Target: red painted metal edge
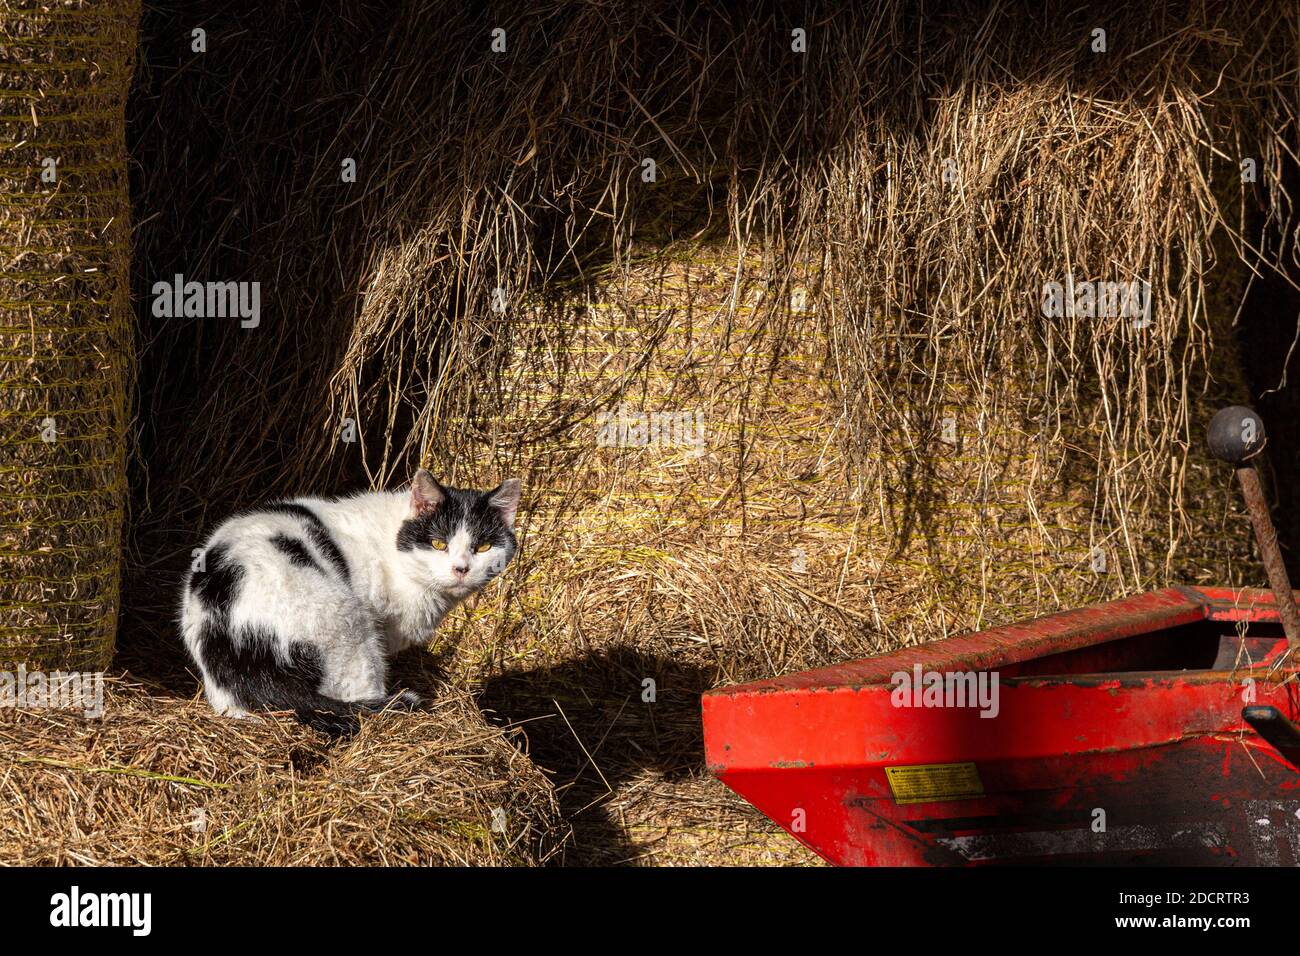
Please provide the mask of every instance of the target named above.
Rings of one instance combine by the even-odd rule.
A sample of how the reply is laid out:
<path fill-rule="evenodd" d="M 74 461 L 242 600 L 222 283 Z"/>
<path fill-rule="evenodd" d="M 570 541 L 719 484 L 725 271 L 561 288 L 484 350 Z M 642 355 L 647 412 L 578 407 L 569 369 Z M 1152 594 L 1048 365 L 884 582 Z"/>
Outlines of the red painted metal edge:
<path fill-rule="evenodd" d="M 1095 644 L 1206 619 L 1215 607 L 1220 620 L 1231 620 L 1230 614 L 1252 615 L 1249 620 L 1277 620 L 1268 592 L 1240 592 L 1253 596 L 1249 602 L 1229 603 L 1230 589 L 1203 590 L 1187 587 L 1177 587 L 1136 595 L 1101 604 L 1075 609 L 988 630 L 907 648 L 874 657 L 781 677 L 711 690 L 704 696 L 750 694 L 810 688 L 857 687 L 888 683 L 894 672 L 911 670 L 917 663 L 926 669 L 977 671 L 1019 662 Z"/>
<path fill-rule="evenodd" d="M 1300 786 L 1295 767 L 1243 721 L 1242 704 L 1271 705 L 1292 722 L 1300 719 L 1295 662 L 1285 658 L 1286 642 L 1270 628 L 1246 632 L 1233 662 L 1231 626 L 1179 632 L 1180 627 L 1209 621 L 1277 624 L 1279 616 L 1270 591 L 1176 587 L 795 675 L 710 691 L 703 698 L 705 758 L 710 770 L 800 841 L 832 862 L 853 865 L 977 865 L 989 862 L 1240 863 L 1300 863 Z M 894 674 L 919 671 L 981 674 L 996 692 L 971 704 L 895 699 Z M 1119 666 L 1128 655 L 1149 654 L 1153 644 L 1123 639 L 1168 630 L 1193 642 L 1207 636 L 1221 643 L 1213 665 L 1146 671 Z M 920 791 L 899 790 L 892 775 L 906 769 Z M 1106 810 L 1112 826 L 1099 832 L 1093 826 L 1098 808 Z M 1054 664 L 1070 662 L 1097 669 L 1053 670 Z M 1171 662 L 1157 653 L 1152 664 Z"/>
<path fill-rule="evenodd" d="M 1197 594 L 1207 601 L 1207 619 L 1219 621 L 1279 621 L 1274 593 L 1270 590 L 1258 589 L 1236 589 L 1224 587 L 1206 587 L 1194 589 L 1188 587 L 1180 589 Z M 1292 595 L 1300 595 L 1299 591 Z"/>

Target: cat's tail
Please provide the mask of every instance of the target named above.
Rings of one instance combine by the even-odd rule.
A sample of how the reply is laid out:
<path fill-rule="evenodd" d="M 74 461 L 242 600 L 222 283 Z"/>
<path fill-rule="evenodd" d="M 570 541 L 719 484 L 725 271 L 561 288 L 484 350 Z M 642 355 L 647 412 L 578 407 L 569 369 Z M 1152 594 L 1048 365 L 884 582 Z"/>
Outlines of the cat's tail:
<path fill-rule="evenodd" d="M 266 711 L 291 711 L 299 722 L 331 737 L 350 737 L 360 730 L 359 715 L 379 713 L 390 708 L 412 710 L 420 704 L 419 696 L 407 690 L 375 698 L 347 701 L 322 694 L 312 689 L 304 687 L 301 682 L 291 680 L 280 684 L 273 692 L 265 695 L 243 695 L 250 709 Z"/>
<path fill-rule="evenodd" d="M 378 713 L 389 708 L 411 710 L 420 704 L 420 698 L 411 691 L 403 690 L 391 695 L 357 701 L 344 701 L 314 692 L 308 695 L 309 700 L 301 700 L 292 707 L 279 706 L 266 709 L 292 709 L 297 719 L 304 724 L 331 736 L 350 736 L 359 730 L 358 715 Z"/>
<path fill-rule="evenodd" d="M 411 691 L 405 690 L 389 695 L 356 701 L 345 701 L 315 692 L 311 692 L 300 696 L 291 703 L 281 703 L 277 706 L 269 706 L 264 709 L 273 710 L 293 710 L 300 719 L 304 719 L 304 715 L 316 713 L 338 716 L 346 716 L 378 713 L 391 707 L 397 709 L 414 709 L 420 702 L 420 698 Z"/>
<path fill-rule="evenodd" d="M 340 726 L 340 721 L 354 729 L 357 715 L 378 713 L 390 708 L 412 710 L 420 704 L 420 698 L 411 691 L 405 690 L 389 695 L 349 701 L 322 694 L 314 688 L 316 674 L 309 667 L 306 679 L 291 666 L 278 675 L 282 678 L 273 684 L 262 682 L 240 688 L 240 696 L 248 709 L 263 711 L 292 711 L 298 720 L 313 727 L 330 728 Z"/>

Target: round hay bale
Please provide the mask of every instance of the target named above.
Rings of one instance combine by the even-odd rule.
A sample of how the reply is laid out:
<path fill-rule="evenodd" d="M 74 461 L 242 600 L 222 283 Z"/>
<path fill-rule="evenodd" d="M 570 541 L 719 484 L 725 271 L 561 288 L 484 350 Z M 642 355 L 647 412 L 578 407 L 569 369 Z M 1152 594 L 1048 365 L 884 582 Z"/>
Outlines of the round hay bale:
<path fill-rule="evenodd" d="M 1233 492 L 1210 463 L 1188 450 L 1184 487 L 1118 479 L 1104 445 L 1105 425 L 1091 410 L 1044 425 L 1023 357 L 1010 348 L 963 380 L 959 373 L 909 384 L 905 371 L 916 338 L 901 315 L 876 315 L 877 349 L 900 357 L 837 375 L 835 340 L 849 331 L 823 313 L 835 297 L 806 265 L 775 275 L 770 264 L 720 243 L 672 247 L 576 299 L 532 306 L 513 320 L 515 359 L 503 377 L 516 384 L 492 419 L 493 442 L 453 457 L 472 481 L 508 471 L 532 477 L 523 551 L 506 584 L 445 630 L 469 673 L 489 673 L 485 704 L 527 725 L 541 766 L 579 782 L 564 797 L 579 806 L 608 796 L 629 845 L 595 846 L 578 836 L 587 863 L 641 856 L 659 862 L 688 862 L 713 852 L 753 863 L 783 862 L 755 816 L 697 771 L 666 783 L 698 745 L 698 692 L 719 681 L 751 679 L 839 661 L 1098 600 L 1172 579 L 1203 583 L 1195 563 L 1211 550 L 1240 553 L 1248 544 L 1225 533 Z M 897 374 L 893 403 L 875 406 L 881 440 L 863 452 L 848 429 L 854 397 L 843 394 L 847 378 Z M 1208 364 L 1221 390 L 1241 388 L 1233 350 L 1216 349 Z M 1187 542 L 1170 569 L 1170 510 L 1178 508 L 1204 543 Z M 585 772 L 586 755 L 572 753 L 571 736 L 601 740 L 600 777 Z M 1219 391 L 1190 398 L 1186 417 L 1197 422 L 1213 411 Z M 1208 318 L 1222 344 L 1231 312 Z M 1107 494 L 1120 498 L 1118 518 L 1103 507 Z M 655 681 L 653 702 L 642 696 L 646 679 Z"/>
<path fill-rule="evenodd" d="M 1181 445 L 1177 479 L 1125 481 L 1096 409 L 1045 416 L 1032 387 L 1037 373 L 1015 352 L 940 377 L 925 366 L 908 382 L 912 334 L 902 316 L 877 313 L 876 349 L 904 357 L 846 369 L 834 341 L 854 332 L 842 314 L 829 320 L 823 310 L 835 296 L 808 267 L 774 277 L 769 265 L 722 245 L 701 245 L 641 263 L 580 301 L 535 306 L 513 321 L 514 361 L 503 374 L 515 387 L 494 409 L 492 442 L 460 450 L 454 459 L 470 483 L 510 469 L 533 477 L 525 547 L 507 587 L 492 592 L 452 638 L 472 634 L 471 647 L 511 646 L 555 656 L 596 643 L 697 663 L 719 679 L 748 679 L 816 666 L 1098 600 L 1179 579 L 1208 584 L 1197 564 L 1208 550 L 1240 555 L 1249 545 L 1223 532 L 1234 502 L 1232 489 L 1205 454 Z M 1226 328 L 1232 314 L 1219 312 L 1207 320 L 1218 346 L 1206 366 L 1190 363 L 1186 375 L 1212 375 L 1217 388 L 1189 398 L 1181 412 L 1192 423 L 1207 420 L 1221 398 L 1244 387 Z M 850 433 L 858 395 L 876 376 L 871 442 Z M 1198 537 L 1180 543 L 1172 514 L 1180 514 Z M 447 432 L 482 432 L 483 423 L 451 421 Z M 1128 424 L 1158 430 L 1135 410 Z M 893 376 L 891 401 L 879 398 Z"/>
<path fill-rule="evenodd" d="M 1226 474 L 1194 453 L 1203 410 L 1242 397 L 1226 334 L 1236 295 L 1207 303 L 1211 240 L 1237 220 L 1211 187 L 1259 198 L 1233 179 L 1239 155 L 1276 170 L 1293 127 L 1295 14 L 1244 21 L 1232 4 L 1173 10 L 1116 12 L 1107 30 L 1140 46 L 1096 57 L 1080 41 L 1092 26 L 1087 9 L 1043 20 L 975 5 L 920 19 L 908 3 L 841 11 L 810 30 L 813 55 L 790 55 L 785 12 L 764 3 L 721 18 L 711 9 L 665 2 L 650 16 L 638 4 L 492 12 L 512 41 L 508 58 L 487 52 L 483 20 L 415 5 L 399 30 L 340 49 L 295 21 L 264 61 L 284 64 L 285 125 L 259 96 L 230 100 L 220 75 L 186 90 L 199 71 L 169 71 L 159 83 L 164 131 L 182 115 L 223 148 L 222 172 L 255 183 L 245 200 L 257 228 L 195 198 L 188 164 L 178 161 L 163 208 L 219 210 L 208 233 L 178 222 L 153 237 L 166 263 L 217 248 L 231 269 L 259 257 L 283 263 L 282 303 L 312 317 L 275 343 L 240 337 L 205 346 L 201 388 L 169 359 L 198 341 L 176 326 L 159 329 L 157 408 L 205 410 L 241 380 L 283 380 L 198 437 L 175 412 L 148 468 L 152 495 L 172 494 L 159 525 L 182 530 L 220 492 L 263 496 L 267 471 L 242 468 L 248 451 L 276 453 L 268 434 L 304 435 L 278 472 L 283 486 L 320 486 L 347 469 L 389 486 L 421 460 L 458 484 L 526 475 L 525 551 L 496 590 L 445 626 L 496 711 L 527 724 L 540 764 L 564 774 L 563 797 L 587 859 L 742 859 L 756 815 L 699 767 L 698 691 L 711 684 L 835 661 L 1175 579 L 1239 581 L 1241 539 L 1223 532 L 1236 515 Z M 1156 294 L 1156 324 L 1044 321 L 1035 306 L 1045 280 L 1144 280 Z M 598 413 L 703 413 L 707 455 L 680 444 L 599 445 Z M 372 142 L 371 156 L 412 156 L 401 175 L 375 175 L 359 198 L 327 187 L 339 158 L 308 143 Z M 378 48 L 401 92 L 373 91 L 363 109 L 338 94 L 351 51 L 366 78 Z M 319 195 L 242 176 L 267 150 L 298 165 L 282 179 Z M 204 132 L 214 95 L 239 125 Z M 669 239 L 727 236 L 736 248 L 694 249 Z M 160 167 L 173 153 L 174 134 L 155 145 Z M 676 855 L 674 834 L 690 830 L 691 854 Z M 344 421 L 362 432 L 355 444 L 337 438 Z M 1150 22 L 1179 23 L 1149 44 Z M 273 23 L 240 32 L 274 38 Z"/>
<path fill-rule="evenodd" d="M 35 865 L 356 865 L 536 865 L 551 859 L 562 845 L 565 829 L 560 824 L 550 783 L 512 742 L 513 734 L 490 726 L 467 695 L 444 687 L 426 710 L 364 719 L 356 736 L 333 742 L 287 719 L 216 720 L 204 703 L 153 698 L 122 682 L 106 682 L 103 718 L 87 720 L 80 712 L 0 709 L 0 733 L 7 742 L 0 757 L 0 864 Z"/>
<path fill-rule="evenodd" d="M 132 360 L 129 289 L 130 222 L 124 109 L 133 68 L 139 0 L 106 0 L 100 3 L 8 4 L 0 17 L 0 143 L 0 237 L 7 269 L 0 276 L 0 496 L 0 661 L 51 668 L 102 669 L 112 656 L 117 617 L 126 475 L 125 461 Z"/>

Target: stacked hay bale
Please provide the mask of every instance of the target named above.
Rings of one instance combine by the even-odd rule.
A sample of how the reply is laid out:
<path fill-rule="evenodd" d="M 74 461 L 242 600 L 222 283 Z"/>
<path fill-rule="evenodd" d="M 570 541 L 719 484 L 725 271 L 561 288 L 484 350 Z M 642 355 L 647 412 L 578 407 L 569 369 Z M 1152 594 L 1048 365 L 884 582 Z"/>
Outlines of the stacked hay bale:
<path fill-rule="evenodd" d="M 698 746 L 697 694 L 712 683 L 790 672 L 1156 585 L 1166 550 L 1144 554 L 1130 582 L 1095 497 L 1111 462 L 1076 450 L 1097 445 L 1103 424 L 1083 415 L 1045 429 L 1033 401 L 1033 377 L 1021 369 L 911 394 L 900 389 L 879 452 L 867 455 L 844 436 L 847 403 L 836 381 L 832 329 L 819 313 L 818 277 L 805 271 L 774 276 L 760 259 L 720 245 L 694 245 L 639 263 L 583 300 L 527 309 L 513 324 L 517 359 L 504 377 L 513 383 L 479 458 L 457 459 L 465 479 L 486 482 L 503 469 L 522 472 L 532 492 L 523 553 L 509 583 L 443 636 L 458 647 L 464 673 L 484 681 L 484 703 L 511 719 L 524 720 L 542 764 L 575 781 L 562 799 L 583 811 L 575 853 L 593 862 L 790 862 L 807 858 L 731 799 L 688 758 Z M 1203 535 L 1221 536 L 1231 500 L 1207 470 L 1171 500 L 1169 486 L 1151 488 L 1122 530 L 1143 549 L 1177 506 Z M 906 349 L 909 338 L 899 319 L 875 333 Z M 1231 383 L 1239 379 L 1227 348 L 1216 356 L 1216 369 Z"/>
<path fill-rule="evenodd" d="M 87 721 L 80 713 L 0 711 L 0 731 L 7 742 L 0 757 L 0 820 L 7 838 L 0 843 L 0 863 L 7 865 L 537 865 L 553 857 L 566 839 L 551 787 L 510 736 L 485 723 L 474 701 L 450 688 L 443 689 L 430 709 L 418 714 L 391 714 L 365 721 L 356 737 L 333 744 L 291 721 L 215 721 L 206 705 L 142 695 L 140 688 L 114 681 L 107 684 L 102 718 Z"/>
<path fill-rule="evenodd" d="M 795 670 L 1176 580 L 1242 581 L 1246 539 L 1226 475 L 1195 453 L 1201 423 L 1221 400 L 1244 398 L 1229 339 L 1241 281 L 1224 256 L 1251 258 L 1235 211 L 1254 202 L 1290 216 L 1276 176 L 1294 121 L 1293 10 L 1243 19 L 1237 3 L 1101 11 L 1054 5 L 1033 12 L 966 2 L 938 11 L 902 0 L 836 7 L 813 24 L 775 3 L 728 14 L 661 0 L 532 10 L 505 5 L 441 16 L 412 3 L 382 36 L 290 33 L 291 82 L 262 89 L 220 113 L 238 123 L 217 181 L 254 183 L 237 219 L 213 189 L 214 231 L 194 255 L 279 263 L 278 311 L 302 321 L 265 326 L 269 336 L 213 339 L 177 326 L 159 330 L 151 404 L 205 412 L 214 395 L 239 396 L 239 415 L 182 444 L 178 412 L 160 423 L 149 470 L 159 526 L 195 528 L 216 494 L 241 503 L 282 491 L 348 487 L 343 474 L 392 487 L 422 462 L 458 485 L 525 477 L 524 554 L 492 594 L 446 623 L 456 672 L 502 720 L 524 720 L 537 762 L 558 774 L 560 803 L 578 828 L 575 860 L 788 862 L 799 852 L 707 777 L 700 765 L 698 692 L 715 683 Z M 1153 318 L 1043 314 L 1045 282 L 1144 281 Z M 292 188 L 244 173 L 274 148 L 293 163 Z M 187 116 L 184 69 L 156 84 L 174 116 Z M 172 272 L 176 229 L 154 235 L 155 277 Z M 338 161 L 366 146 L 355 190 L 337 184 Z M 247 380 L 286 382 L 293 395 L 240 388 Z M 1239 180 L 1238 157 L 1256 157 L 1259 183 Z M 365 62 L 394 64 L 373 86 Z M 1100 25 L 1111 45 L 1090 47 Z M 172 188 L 193 188 L 181 167 Z"/>
<path fill-rule="evenodd" d="M 124 112 L 137 38 L 138 0 L 108 0 L 96 3 L 5 3 L 0 11 L 0 232 L 6 266 L 0 278 L 0 632 L 0 662 L 56 668 L 104 668 L 112 655 L 117 621 L 125 490 L 125 455 L 132 362 L 129 287 L 130 218 Z"/>
<path fill-rule="evenodd" d="M 790 672 L 1170 583 L 1234 580 L 1249 566 L 1249 545 L 1227 477 L 1198 451 L 1204 423 L 1220 403 L 1244 395 L 1230 334 L 1245 270 L 1216 256 L 1216 238 L 1238 193 L 1225 168 L 1196 145 L 1203 118 L 1165 103 L 1076 103 L 1063 75 L 1055 82 L 951 96 L 934 104 L 931 137 L 861 133 L 753 218 L 786 216 L 788 231 L 768 242 L 654 243 L 584 289 L 557 289 L 494 320 L 501 374 L 464 417 L 440 417 L 433 433 L 475 436 L 433 456 L 467 482 L 518 469 L 534 489 L 525 553 L 508 588 L 445 636 L 459 641 L 465 673 L 487 676 L 483 699 L 510 717 L 527 717 L 544 766 L 562 766 L 574 782 L 574 809 L 601 806 L 590 830 L 577 821 L 578 850 L 597 858 L 687 862 L 706 849 L 734 860 L 773 858 L 758 826 L 684 758 L 698 743 L 693 695 L 708 684 Z M 1087 282 L 1135 283 L 1139 296 L 1120 312 L 1074 295 Z M 1153 169 L 1146 158 L 1174 143 L 1176 162 Z M 465 343 L 490 327 L 470 310 Z M 1069 309 L 1048 302 L 1052 282 L 1072 298 Z M 470 388 L 450 369 L 449 395 Z M 600 846 L 620 826 L 626 842 Z M 952 141 L 961 161 L 945 162 Z"/>

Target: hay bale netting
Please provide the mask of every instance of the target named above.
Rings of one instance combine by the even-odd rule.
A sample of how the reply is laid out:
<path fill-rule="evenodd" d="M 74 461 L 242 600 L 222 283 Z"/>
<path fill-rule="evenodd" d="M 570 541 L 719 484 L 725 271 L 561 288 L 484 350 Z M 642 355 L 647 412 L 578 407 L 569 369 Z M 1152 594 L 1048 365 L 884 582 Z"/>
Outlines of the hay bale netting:
<path fill-rule="evenodd" d="M 35 865 L 219 865 L 536 865 L 553 858 L 565 840 L 551 785 L 515 744 L 516 734 L 488 725 L 471 698 L 450 688 L 442 688 L 423 711 L 365 718 L 357 736 L 334 742 L 290 720 L 215 720 L 204 702 L 159 699 L 125 683 L 107 682 L 103 718 L 88 721 L 78 712 L 0 710 L 0 831 L 0 864 Z"/>
<path fill-rule="evenodd" d="M 104 668 L 112 656 L 117 618 L 125 487 L 125 440 L 132 361 L 129 290 L 130 226 L 124 108 L 132 73 L 139 11 L 138 0 L 108 0 L 98 3 L 4 3 L 0 8 L 0 236 L 6 269 L 0 279 L 0 553 L 0 662 L 82 669 Z"/>

